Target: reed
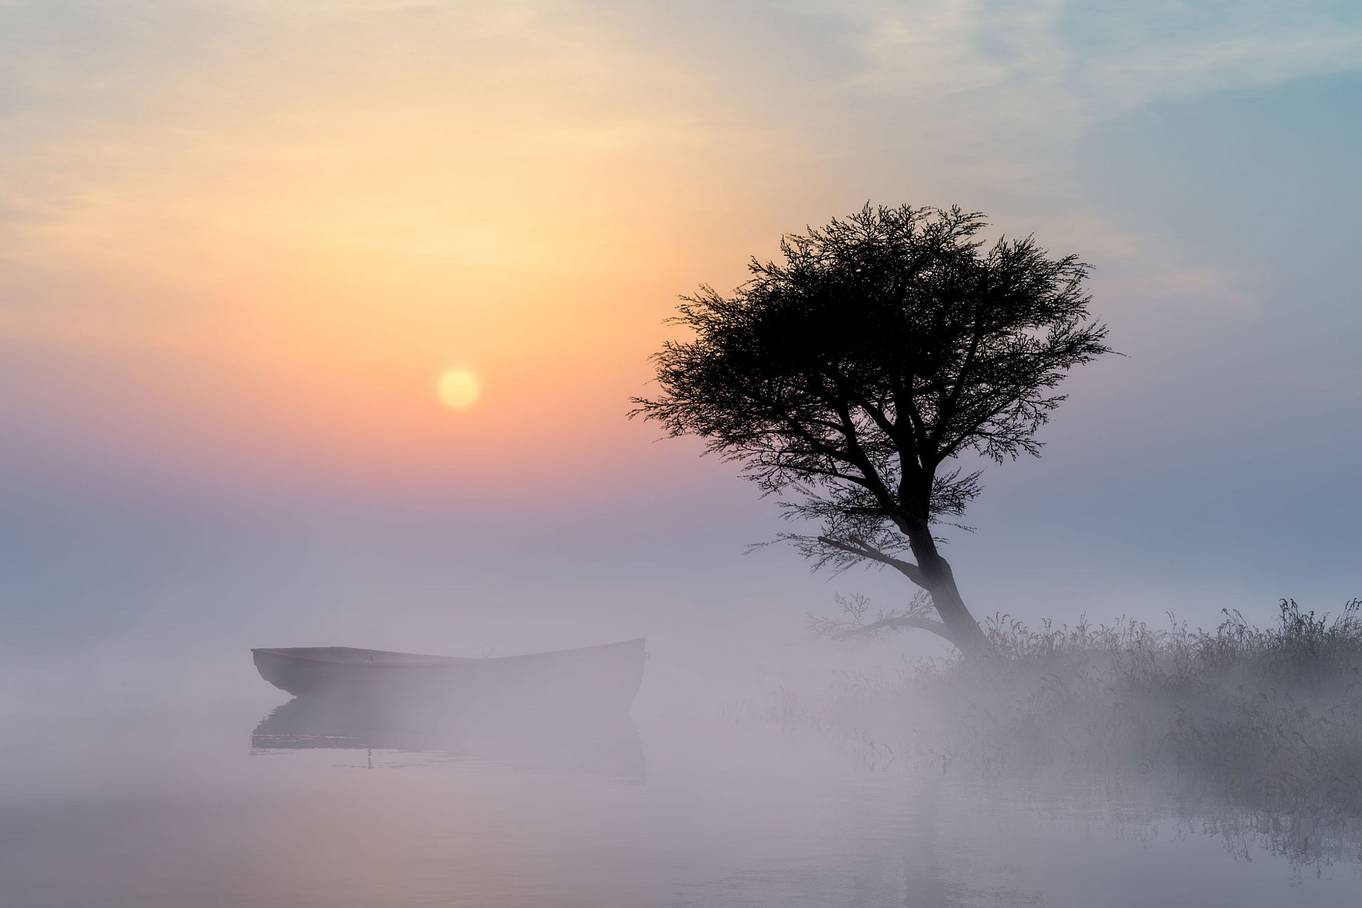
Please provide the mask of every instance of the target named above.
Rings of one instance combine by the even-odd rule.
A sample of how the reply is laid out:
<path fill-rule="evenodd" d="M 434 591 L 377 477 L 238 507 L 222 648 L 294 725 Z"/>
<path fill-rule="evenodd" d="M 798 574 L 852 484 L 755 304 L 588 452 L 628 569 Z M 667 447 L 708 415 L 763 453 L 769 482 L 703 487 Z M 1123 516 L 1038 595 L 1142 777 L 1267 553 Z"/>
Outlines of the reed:
<path fill-rule="evenodd" d="M 1257 810 L 1362 816 L 1362 600 L 1349 601 L 1337 615 L 1319 615 L 1282 599 L 1277 624 L 1258 628 L 1232 609 L 1213 630 L 1193 629 L 1170 615 L 1166 628 L 1124 618 L 1110 624 L 1057 625 L 1047 620 L 1035 628 L 1009 615 L 995 614 L 984 625 L 996 657 L 991 660 L 945 660 L 915 666 L 890 679 L 849 678 L 836 686 L 821 724 L 835 726 L 854 740 L 874 740 L 901 765 L 988 774 L 1087 774 L 1156 776 L 1182 788 L 1222 796 Z"/>

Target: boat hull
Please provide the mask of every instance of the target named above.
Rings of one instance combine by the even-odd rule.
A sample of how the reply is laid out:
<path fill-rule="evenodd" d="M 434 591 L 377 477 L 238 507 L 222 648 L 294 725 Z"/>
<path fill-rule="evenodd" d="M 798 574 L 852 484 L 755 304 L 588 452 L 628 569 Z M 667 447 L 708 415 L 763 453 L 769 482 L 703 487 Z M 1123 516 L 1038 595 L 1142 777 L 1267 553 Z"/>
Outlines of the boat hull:
<path fill-rule="evenodd" d="M 252 650 L 256 667 L 263 679 L 296 696 L 344 703 L 348 709 L 402 716 L 417 721 L 438 716 L 480 717 L 533 714 L 548 715 L 577 714 L 606 716 L 626 713 L 641 683 L 644 660 L 644 639 L 638 639 L 592 647 L 508 657 L 478 659 L 421 655 L 338 647 L 262 648 Z"/>

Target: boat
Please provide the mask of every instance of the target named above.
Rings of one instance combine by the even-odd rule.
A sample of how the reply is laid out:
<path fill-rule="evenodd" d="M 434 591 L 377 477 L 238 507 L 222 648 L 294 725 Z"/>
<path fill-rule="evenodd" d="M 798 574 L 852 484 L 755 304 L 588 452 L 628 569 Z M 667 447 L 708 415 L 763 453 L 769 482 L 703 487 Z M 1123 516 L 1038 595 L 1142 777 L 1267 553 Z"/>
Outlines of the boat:
<path fill-rule="evenodd" d="M 255 666 L 264 680 L 295 696 L 344 704 L 350 709 L 391 715 L 397 710 L 409 717 L 451 716 L 463 718 L 533 714 L 544 716 L 607 716 L 627 713 L 641 683 L 646 641 L 640 638 L 609 644 L 515 656 L 476 658 L 417 654 L 339 646 L 266 648 L 252 649 Z"/>

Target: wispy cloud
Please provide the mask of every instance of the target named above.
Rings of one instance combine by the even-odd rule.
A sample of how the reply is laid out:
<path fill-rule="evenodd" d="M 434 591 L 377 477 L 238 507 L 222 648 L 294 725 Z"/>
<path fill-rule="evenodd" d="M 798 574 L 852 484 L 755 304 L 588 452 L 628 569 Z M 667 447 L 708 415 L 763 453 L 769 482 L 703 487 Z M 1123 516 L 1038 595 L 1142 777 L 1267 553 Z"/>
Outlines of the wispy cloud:
<path fill-rule="evenodd" d="M 863 65 L 849 77 L 849 85 L 885 91 L 943 112 L 978 113 L 980 103 L 991 103 L 1001 117 L 1019 113 L 1048 129 L 1060 124 L 1078 128 L 1162 99 L 1277 84 L 1295 79 L 1362 69 L 1362 15 L 1329 14 L 1312 4 L 1244 3 L 1082 3 L 1058 0 L 1023 5 L 1005 0 L 930 0 L 918 3 L 870 3 L 845 6 L 845 15 L 855 24 Z"/>

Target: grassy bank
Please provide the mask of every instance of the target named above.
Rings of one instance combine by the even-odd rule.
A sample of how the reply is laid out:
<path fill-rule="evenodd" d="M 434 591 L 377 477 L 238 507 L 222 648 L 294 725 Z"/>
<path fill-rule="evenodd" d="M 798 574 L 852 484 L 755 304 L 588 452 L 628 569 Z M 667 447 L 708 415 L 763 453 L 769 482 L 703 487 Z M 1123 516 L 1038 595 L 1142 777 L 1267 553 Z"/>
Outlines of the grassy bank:
<path fill-rule="evenodd" d="M 877 762 L 985 774 L 1110 774 L 1154 776 L 1260 810 L 1362 816 L 1362 600 L 1351 601 L 1334 617 L 1303 610 L 1292 600 L 1283 600 L 1277 625 L 1257 628 L 1233 611 L 1213 630 L 1192 629 L 1171 618 L 1166 629 L 1127 619 L 1111 625 L 1040 626 L 1036 629 L 1002 614 L 985 623 L 998 658 L 990 662 L 951 661 L 915 667 L 892 679 L 847 679 L 822 709 L 819 722 L 868 744 Z"/>

